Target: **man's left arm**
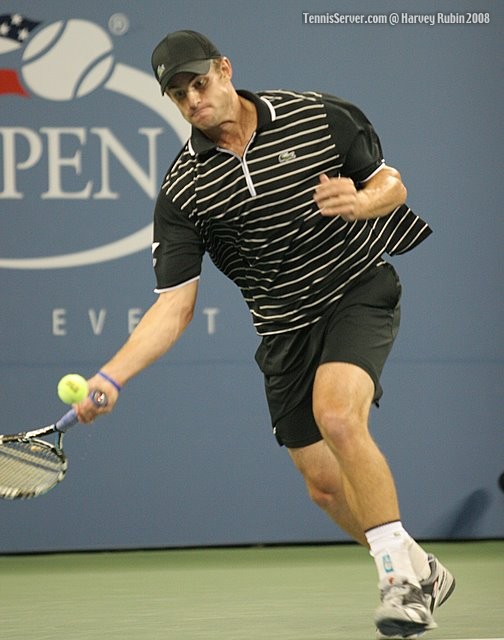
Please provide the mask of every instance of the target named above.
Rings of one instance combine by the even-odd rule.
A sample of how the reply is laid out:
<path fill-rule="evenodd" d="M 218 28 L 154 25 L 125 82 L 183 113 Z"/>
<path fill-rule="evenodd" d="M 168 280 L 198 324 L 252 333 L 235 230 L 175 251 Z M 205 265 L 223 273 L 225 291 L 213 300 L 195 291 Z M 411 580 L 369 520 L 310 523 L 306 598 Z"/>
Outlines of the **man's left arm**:
<path fill-rule="evenodd" d="M 315 190 L 314 199 L 322 215 L 329 216 L 339 216 L 348 221 L 377 218 L 387 215 L 406 201 L 407 191 L 397 170 L 386 165 L 382 165 L 369 179 L 362 183 L 361 188 L 357 188 L 353 180 L 345 177 L 329 177 L 325 174 L 320 175 L 320 181 Z"/>

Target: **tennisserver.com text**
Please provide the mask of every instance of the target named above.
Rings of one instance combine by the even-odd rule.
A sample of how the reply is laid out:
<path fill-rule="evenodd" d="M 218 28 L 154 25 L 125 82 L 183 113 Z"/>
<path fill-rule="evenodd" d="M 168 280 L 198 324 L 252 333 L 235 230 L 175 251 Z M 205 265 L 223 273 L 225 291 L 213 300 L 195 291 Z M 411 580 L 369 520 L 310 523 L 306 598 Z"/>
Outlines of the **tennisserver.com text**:
<path fill-rule="evenodd" d="M 429 25 L 427 26 L 460 24 L 467 25 L 482 25 L 491 23 L 490 12 L 449 12 L 423 13 L 393 12 L 386 14 L 346 14 L 335 12 L 318 13 L 302 12 L 302 24 L 316 25 L 320 24 L 337 25 L 388 25 L 392 26 L 403 25 Z"/>

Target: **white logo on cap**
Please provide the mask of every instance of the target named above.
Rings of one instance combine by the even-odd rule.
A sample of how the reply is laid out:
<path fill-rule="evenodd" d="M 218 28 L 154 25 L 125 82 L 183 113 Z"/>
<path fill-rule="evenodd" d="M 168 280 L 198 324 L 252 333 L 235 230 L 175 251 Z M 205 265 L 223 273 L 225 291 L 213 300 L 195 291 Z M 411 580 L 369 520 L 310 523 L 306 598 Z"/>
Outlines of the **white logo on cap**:
<path fill-rule="evenodd" d="M 157 68 L 157 74 L 159 80 L 165 71 L 165 66 L 164 64 L 160 64 Z"/>

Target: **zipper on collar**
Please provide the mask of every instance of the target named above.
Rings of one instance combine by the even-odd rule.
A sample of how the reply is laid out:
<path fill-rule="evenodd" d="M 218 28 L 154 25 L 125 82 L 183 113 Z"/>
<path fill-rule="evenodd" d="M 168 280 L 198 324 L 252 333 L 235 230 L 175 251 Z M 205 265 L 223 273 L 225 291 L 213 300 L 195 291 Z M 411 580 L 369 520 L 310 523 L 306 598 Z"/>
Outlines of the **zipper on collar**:
<path fill-rule="evenodd" d="M 254 132 L 246 146 L 242 157 L 232 151 L 223 148 L 217 147 L 219 151 L 229 154 L 238 159 L 242 168 L 243 174 L 245 178 L 248 190 L 251 196 L 255 197 L 257 194 L 248 166 L 246 159 L 246 156 L 250 146 L 255 138 L 255 132 Z"/>

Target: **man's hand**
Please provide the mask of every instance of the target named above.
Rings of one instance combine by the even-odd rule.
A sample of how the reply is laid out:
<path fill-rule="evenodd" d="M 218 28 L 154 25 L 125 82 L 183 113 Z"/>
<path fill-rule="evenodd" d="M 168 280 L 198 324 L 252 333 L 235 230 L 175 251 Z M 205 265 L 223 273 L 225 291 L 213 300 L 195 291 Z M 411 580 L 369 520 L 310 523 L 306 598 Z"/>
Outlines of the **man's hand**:
<path fill-rule="evenodd" d="M 321 214 L 325 216 L 338 216 L 348 221 L 372 219 L 387 215 L 401 204 L 405 203 L 407 195 L 406 189 L 397 170 L 386 165 L 382 165 L 379 171 L 375 172 L 358 190 L 351 179 L 338 177 L 330 178 L 325 174 L 320 175 L 320 183 L 315 187 L 314 199 L 318 206 Z"/>
<path fill-rule="evenodd" d="M 89 390 L 93 391 L 97 390 L 106 394 L 107 400 L 107 406 L 99 407 L 88 397 L 78 404 L 75 407 L 79 421 L 85 423 L 92 423 L 97 416 L 105 413 L 109 413 L 113 408 L 117 401 L 119 393 L 117 389 L 100 375 L 97 374 L 88 380 Z"/>
<path fill-rule="evenodd" d="M 352 221 L 359 219 L 360 207 L 360 201 L 359 194 L 352 179 L 338 177 L 334 178 L 330 178 L 325 174 L 320 175 L 320 184 L 315 188 L 314 199 L 318 206 L 321 214 L 325 216 L 338 216 L 348 221 Z"/>

